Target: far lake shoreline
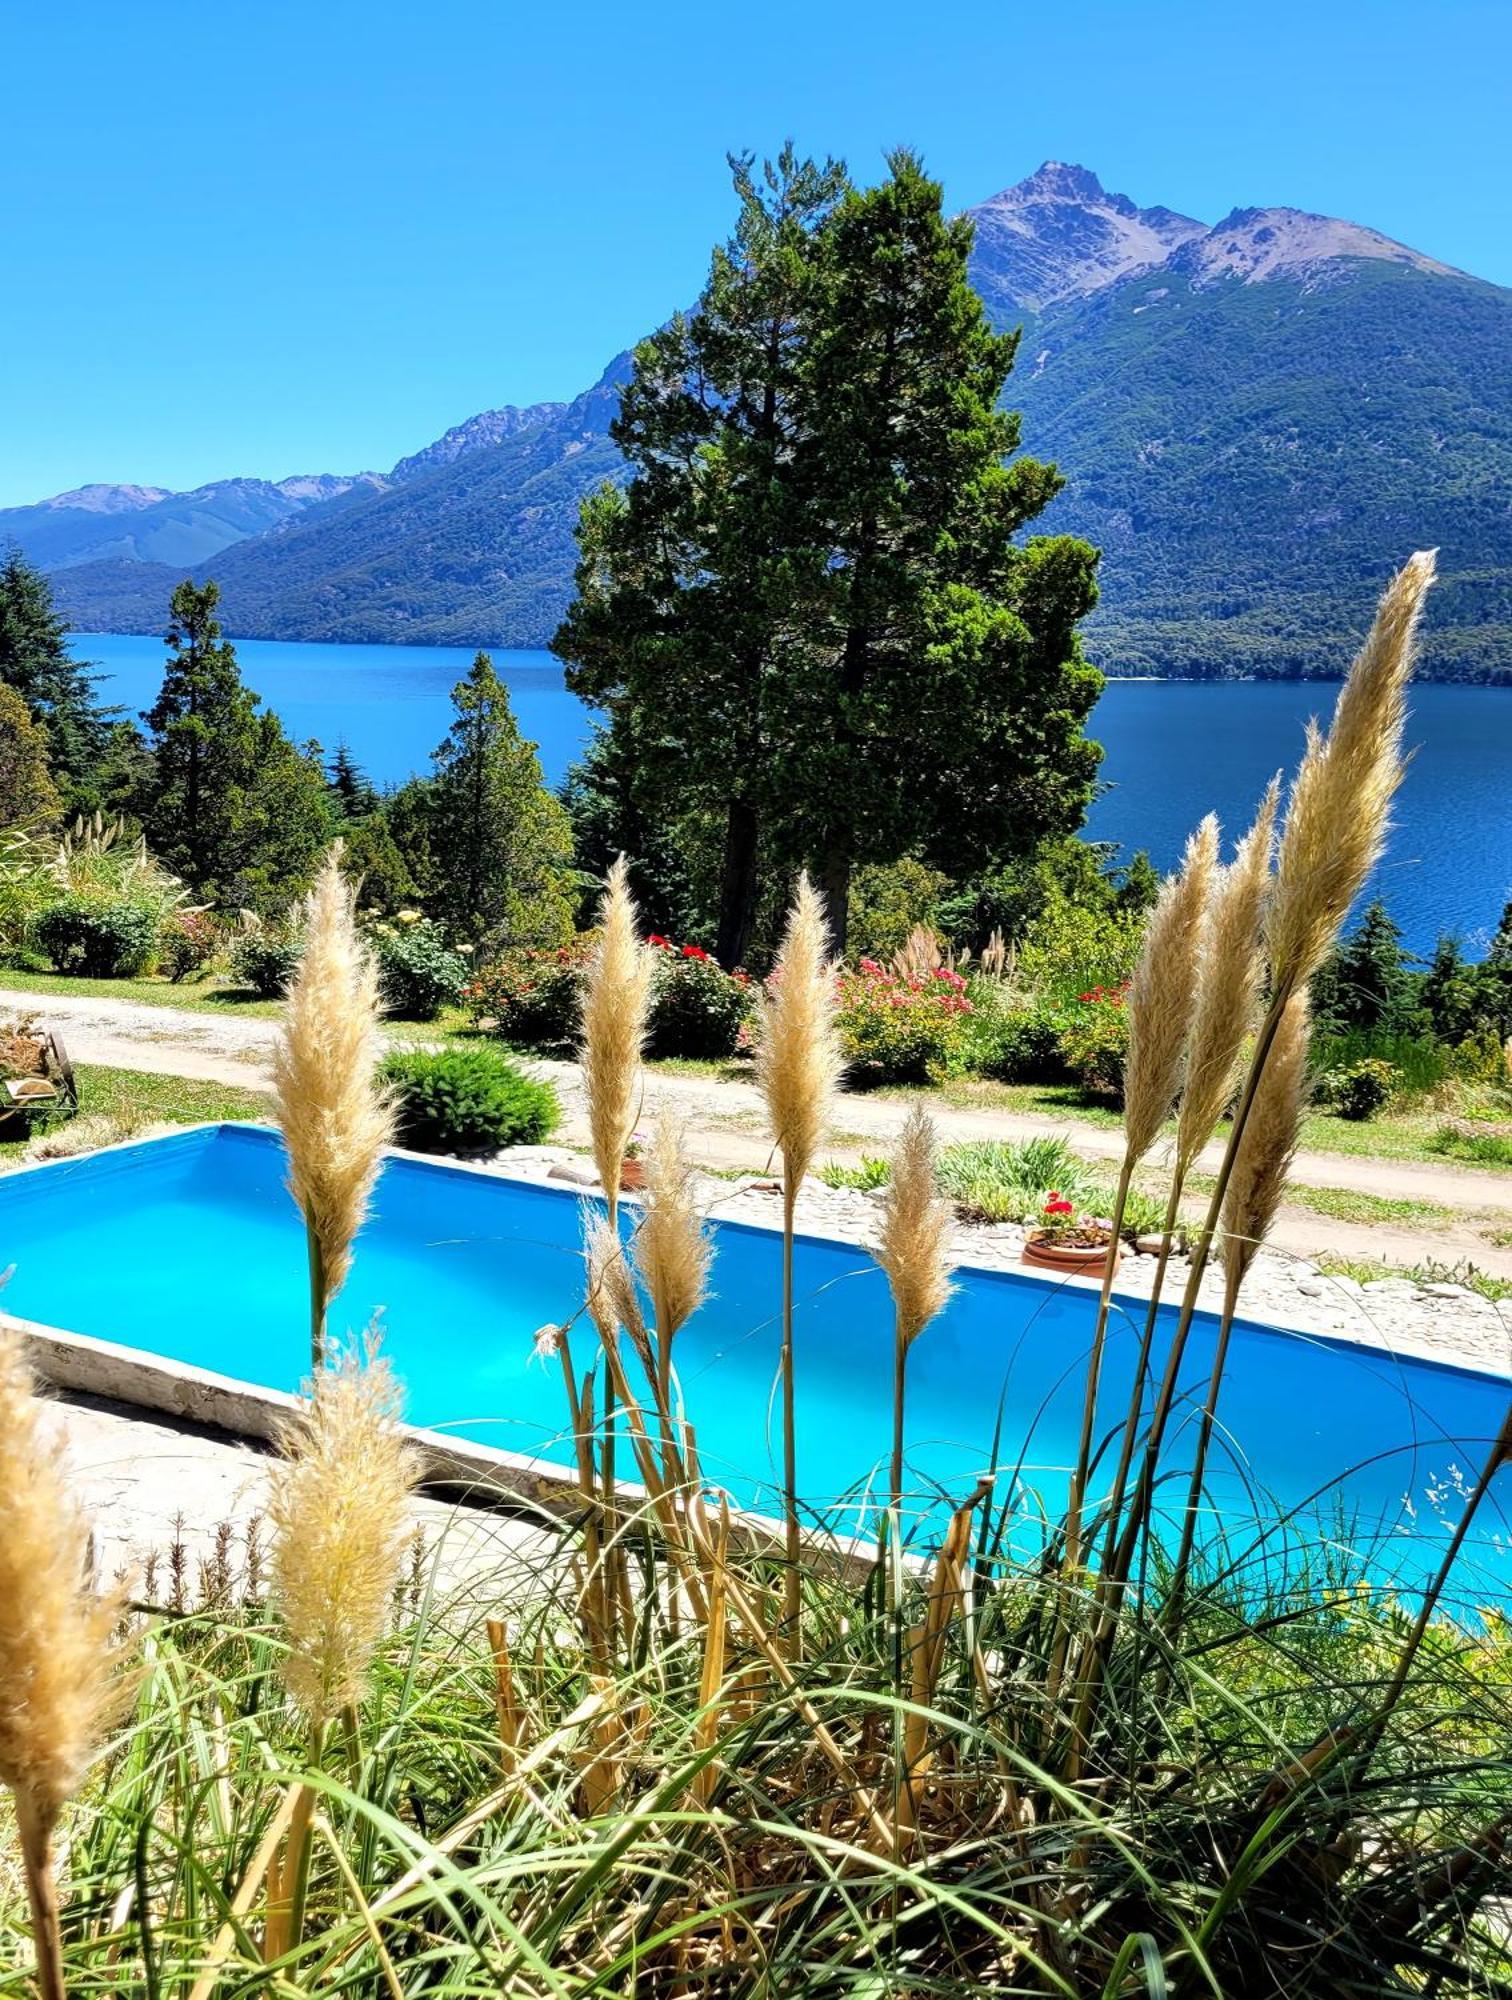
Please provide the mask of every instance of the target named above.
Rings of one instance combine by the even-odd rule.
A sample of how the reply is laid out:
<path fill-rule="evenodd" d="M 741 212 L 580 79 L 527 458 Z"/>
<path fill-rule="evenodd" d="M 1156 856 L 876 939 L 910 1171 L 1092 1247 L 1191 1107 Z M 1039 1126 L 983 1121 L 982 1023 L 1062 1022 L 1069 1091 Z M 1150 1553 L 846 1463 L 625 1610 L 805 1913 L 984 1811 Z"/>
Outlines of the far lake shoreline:
<path fill-rule="evenodd" d="M 1125 856 L 1142 846 L 1162 868 L 1173 863 L 1189 830 L 1208 810 L 1218 811 L 1228 839 L 1242 831 L 1269 776 L 1295 766 L 1307 719 L 1329 708 L 1339 682 L 1313 679 L 1196 681 L 1173 677 L 1110 677 L 1089 723 L 1089 733 L 1104 745 L 1103 786 L 1084 829 L 1090 838 L 1117 842 Z M 1512 890 L 1512 702 L 1501 701 L 1508 683 L 1421 682 L 1415 686 L 1408 741 L 1417 750 L 1398 804 L 1397 827 L 1370 892 L 1382 894 L 1414 953 L 1426 954 L 1442 931 L 1459 934 L 1472 954 L 1487 941 Z M 328 754 L 342 741 L 377 783 L 390 786 L 426 769 L 450 722 L 450 690 L 480 648 L 237 640 L 243 676 L 300 742 L 317 739 Z M 488 649 L 509 688 L 522 732 L 537 743 L 546 780 L 557 784 L 592 732 L 592 715 L 564 686 L 562 664 L 545 649 Z M 97 664 L 101 697 L 134 715 L 151 704 L 161 680 L 166 650 L 159 636 L 75 632 L 69 638 L 77 656 Z"/>

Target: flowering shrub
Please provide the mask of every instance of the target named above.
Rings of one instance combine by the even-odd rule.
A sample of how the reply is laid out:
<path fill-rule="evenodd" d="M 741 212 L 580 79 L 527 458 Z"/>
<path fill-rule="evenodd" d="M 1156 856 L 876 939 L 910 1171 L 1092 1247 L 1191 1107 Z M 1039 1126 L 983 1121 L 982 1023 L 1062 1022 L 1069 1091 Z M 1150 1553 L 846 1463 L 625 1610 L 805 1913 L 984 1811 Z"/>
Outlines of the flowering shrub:
<path fill-rule="evenodd" d="M 181 909 L 171 913 L 163 925 L 159 939 L 160 960 L 171 981 L 176 983 L 205 974 L 223 945 L 221 928 L 207 910 Z"/>
<path fill-rule="evenodd" d="M 445 1006 L 457 1004 L 468 977 L 467 958 L 447 945 L 442 926 L 414 911 L 401 910 L 393 921 L 378 921 L 370 927 L 369 934 L 378 964 L 382 998 L 387 1011 L 409 1021 L 433 1020 Z"/>
<path fill-rule="evenodd" d="M 300 930 L 286 919 L 267 924 L 255 923 L 247 929 L 237 943 L 232 960 L 234 977 L 265 998 L 278 998 L 284 994 L 302 958 L 304 943 Z"/>
<path fill-rule="evenodd" d="M 751 1013 L 753 1001 L 752 982 L 742 970 L 726 973 L 708 953 L 696 945 L 678 945 L 654 933 L 647 941 L 655 953 L 648 1048 L 653 1056 L 728 1057 L 735 1052 Z"/>
<path fill-rule="evenodd" d="M 479 1027 L 522 1046 L 564 1045 L 573 1041 L 578 1029 L 581 981 L 588 954 L 587 940 L 553 949 L 520 948 L 481 968 L 462 988 L 461 996 Z"/>
<path fill-rule="evenodd" d="M 1072 1074 L 1087 1090 L 1121 1096 L 1129 1039 L 1126 986 L 1097 986 L 1079 995 L 1063 1015 L 1058 1037 L 1059 1053 Z"/>
<path fill-rule="evenodd" d="M 838 1027 L 853 1085 L 938 1081 L 959 1066 L 973 1009 L 962 975 L 942 966 L 923 977 L 905 978 L 864 957 L 855 971 L 840 974 Z"/>

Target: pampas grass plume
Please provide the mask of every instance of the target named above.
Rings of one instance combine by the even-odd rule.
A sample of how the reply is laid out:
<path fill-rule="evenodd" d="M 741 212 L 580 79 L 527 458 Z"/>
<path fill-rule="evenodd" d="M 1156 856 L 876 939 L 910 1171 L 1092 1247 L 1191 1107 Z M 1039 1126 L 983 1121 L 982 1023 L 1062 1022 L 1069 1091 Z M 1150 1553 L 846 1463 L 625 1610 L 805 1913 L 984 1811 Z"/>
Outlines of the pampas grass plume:
<path fill-rule="evenodd" d="M 635 1240 L 636 1261 L 652 1300 L 658 1340 L 664 1350 L 706 1297 L 712 1247 L 693 1199 L 693 1177 L 678 1125 L 665 1111 L 658 1117 L 648 1158 L 642 1216 Z"/>
<path fill-rule="evenodd" d="M 289 1646 L 281 1667 L 290 1694 L 315 1727 L 361 1698 L 373 1656 L 384 1637 L 396 1586 L 410 1540 L 408 1503 L 419 1476 L 419 1462 L 397 1423 L 398 1394 L 385 1360 L 348 1350 L 336 1366 L 317 1373 L 308 1398 L 279 1436 L 282 1461 L 271 1484 L 269 1515 L 274 1532 L 270 1580 L 282 1612 Z"/>
<path fill-rule="evenodd" d="M 392 1106 L 376 1080 L 381 1049 L 378 970 L 356 927 L 354 891 L 341 872 L 339 843 L 330 851 L 304 908 L 305 950 L 289 991 L 273 1064 L 277 1109 L 289 1156 L 288 1186 L 306 1219 L 313 1263 L 312 1286 L 317 1313 L 325 1312 L 350 1270 L 352 1241 L 362 1225 L 393 1129 Z"/>
<path fill-rule="evenodd" d="M 842 1065 L 836 1022 L 835 968 L 829 954 L 829 937 L 820 898 L 805 873 L 799 876 L 773 981 L 762 994 L 758 1048 L 758 1078 L 765 1097 L 774 1138 L 783 1155 L 785 1188 L 791 1198 L 809 1169 L 821 1139 Z"/>
<path fill-rule="evenodd" d="M 71 1495 L 60 1443 L 45 1436 L 43 1414 L 18 1331 L 0 1326 L 0 1658 L 0 1779 L 15 1795 L 19 1819 L 49 1833 L 78 1784 L 114 1700 L 111 1634 L 120 1609 L 114 1600 L 98 1598 L 86 1585 L 88 1529 Z"/>
<path fill-rule="evenodd" d="M 944 1308 L 951 1294 L 949 1249 L 952 1232 L 952 1208 L 938 1193 L 936 1183 L 937 1142 L 933 1120 L 917 1103 L 909 1113 L 892 1158 L 875 1255 L 889 1280 L 896 1311 L 898 1337 L 907 1347 Z"/>
<path fill-rule="evenodd" d="M 581 1057 L 593 1160 L 612 1206 L 618 1201 L 623 1159 L 634 1132 L 638 1067 L 645 1042 L 651 978 L 651 958 L 639 939 L 636 907 L 628 888 L 628 867 L 621 855 L 609 870 L 601 906 L 599 939 L 587 973 L 583 996 Z"/>
<path fill-rule="evenodd" d="M 1245 1037 L 1252 1028 L 1264 976 L 1263 927 L 1269 893 L 1280 780 L 1278 776 L 1264 794 L 1254 823 L 1241 842 L 1232 863 L 1219 873 L 1212 897 L 1201 958 L 1199 989 L 1186 1066 L 1177 1139 L 1178 1171 L 1183 1178 L 1213 1131 L 1234 1093 Z"/>
<path fill-rule="evenodd" d="M 1218 821 L 1210 814 L 1189 838 L 1181 867 L 1163 882 L 1128 994 L 1129 1046 L 1125 1072 L 1126 1158 L 1135 1162 L 1151 1149 L 1181 1087 L 1183 1060 L 1197 992 L 1202 937 L 1218 859 Z"/>
<path fill-rule="evenodd" d="M 1295 991 L 1286 1002 L 1239 1141 L 1224 1198 L 1222 1255 L 1231 1288 L 1236 1289 L 1260 1248 L 1279 1208 L 1295 1151 L 1307 1095 L 1311 1015 L 1306 990 Z"/>
<path fill-rule="evenodd" d="M 1355 898 L 1384 847 L 1392 800 L 1403 774 L 1402 739 L 1418 623 L 1435 571 L 1435 552 L 1414 553 L 1383 593 L 1372 628 L 1341 689 L 1327 737 L 1310 725 L 1307 748 L 1291 792 L 1279 853 L 1268 939 L 1274 987 L 1279 993 L 1306 983 L 1328 952 Z"/>

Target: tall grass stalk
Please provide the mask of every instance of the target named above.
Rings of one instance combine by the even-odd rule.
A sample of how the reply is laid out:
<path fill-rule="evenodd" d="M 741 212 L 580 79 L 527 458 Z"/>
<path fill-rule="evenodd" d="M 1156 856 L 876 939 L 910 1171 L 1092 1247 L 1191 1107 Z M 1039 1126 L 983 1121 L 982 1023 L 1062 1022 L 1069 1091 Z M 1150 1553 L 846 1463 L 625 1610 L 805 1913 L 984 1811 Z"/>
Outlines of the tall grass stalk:
<path fill-rule="evenodd" d="M 324 1364 L 327 1313 L 350 1268 L 352 1243 L 363 1222 L 393 1129 L 393 1107 L 376 1080 L 382 1046 L 377 968 L 357 929 L 354 890 L 342 873 L 340 842 L 331 848 L 304 908 L 305 950 L 289 988 L 273 1063 L 277 1111 L 289 1158 L 288 1186 L 305 1220 L 309 1271 L 311 1366 L 318 1371 Z"/>
<path fill-rule="evenodd" d="M 893 1436 L 890 1469 L 889 1507 L 899 1539 L 903 1484 L 906 1365 L 909 1349 L 945 1306 L 951 1293 L 950 1270 L 951 1209 L 937 1192 L 937 1139 L 933 1121 L 917 1103 L 910 1110 L 892 1158 L 891 1171 L 883 1201 L 876 1256 L 889 1281 L 894 1304 Z"/>
<path fill-rule="evenodd" d="M 50 1441 L 19 1331 L 0 1322 L 0 1780 L 13 1796 L 39 1987 L 44 2000 L 64 2000 L 64 1972 L 53 1846 L 59 1819 L 78 1786 L 118 1694 L 112 1677 L 113 1635 L 120 1604 L 97 1595 L 86 1583 L 89 1531 L 71 1495 L 60 1443 Z"/>
<path fill-rule="evenodd" d="M 763 993 L 759 1017 L 758 1072 L 774 1140 L 782 1155 L 783 1223 L 781 1394 L 783 1462 L 783 1505 L 787 1566 L 784 1584 L 784 1631 L 794 1646 L 801 1637 L 801 1537 L 799 1517 L 793 1345 L 793 1242 L 796 1198 L 818 1150 L 842 1067 L 836 1020 L 838 1001 L 836 975 L 821 899 L 805 873 L 799 876 L 774 974 Z"/>

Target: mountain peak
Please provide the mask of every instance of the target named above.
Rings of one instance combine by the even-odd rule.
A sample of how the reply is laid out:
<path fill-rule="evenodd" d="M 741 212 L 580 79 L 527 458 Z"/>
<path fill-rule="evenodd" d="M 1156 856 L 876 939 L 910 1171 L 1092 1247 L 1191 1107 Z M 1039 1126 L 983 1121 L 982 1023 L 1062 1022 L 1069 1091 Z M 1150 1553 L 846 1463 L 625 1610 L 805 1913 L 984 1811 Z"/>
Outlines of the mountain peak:
<path fill-rule="evenodd" d="M 1184 245 L 1171 264 L 1198 287 L 1230 278 L 1253 284 L 1280 276 L 1307 278 L 1324 265 L 1344 258 L 1392 262 L 1435 275 L 1460 275 L 1447 266 L 1366 226 L 1289 207 L 1235 208 L 1199 240 Z"/>
<path fill-rule="evenodd" d="M 1163 261 L 1181 244 L 1206 233 L 1206 225 L 1165 208 L 1141 209 L 1126 195 L 1105 190 L 1095 174 L 1080 165 L 1047 160 L 1032 176 L 968 211 L 977 229 L 971 275 L 990 307 L 1005 316 L 1093 292 L 1131 272 Z"/>

